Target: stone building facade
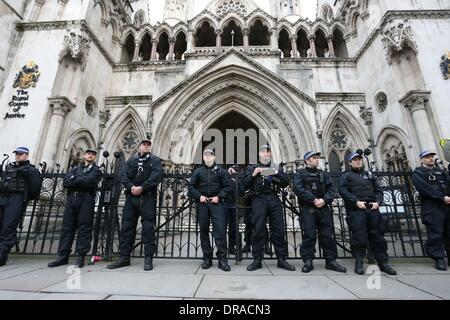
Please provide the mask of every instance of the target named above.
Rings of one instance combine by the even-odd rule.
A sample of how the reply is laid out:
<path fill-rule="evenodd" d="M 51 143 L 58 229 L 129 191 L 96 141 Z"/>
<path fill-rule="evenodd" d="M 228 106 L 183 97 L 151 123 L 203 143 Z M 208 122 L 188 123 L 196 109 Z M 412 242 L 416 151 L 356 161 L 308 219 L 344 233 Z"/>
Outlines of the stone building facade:
<path fill-rule="evenodd" d="M 215 1 L 147 0 L 33 0 L 24 2 L 13 18 L 1 15 L 1 26 L 14 24 L 13 33 L 2 33 L 0 88 L 0 152 L 9 153 L 17 144 L 31 147 L 33 163 L 46 162 L 51 169 L 58 164 L 64 168 L 79 160 L 85 149 L 94 146 L 101 152 L 117 153 L 124 160 L 134 153 L 139 139 L 146 137 L 153 139 L 153 152 L 165 160 L 187 165 L 193 163 L 205 129 L 255 129 L 261 132 L 273 130 L 277 137 L 265 136 L 276 150 L 275 161 L 291 164 L 300 159 L 306 150 L 319 149 L 332 170 L 339 170 L 347 154 L 358 148 L 371 148 L 373 160 L 379 168 L 396 169 L 417 164 L 420 149 L 432 149 L 440 152 L 439 139 L 450 137 L 450 114 L 447 105 L 450 100 L 450 80 L 445 80 L 445 63 L 450 57 L 450 0 L 389 1 L 385 0 L 318 0 L 317 17 L 314 21 L 302 18 L 301 0 L 219 0 Z"/>

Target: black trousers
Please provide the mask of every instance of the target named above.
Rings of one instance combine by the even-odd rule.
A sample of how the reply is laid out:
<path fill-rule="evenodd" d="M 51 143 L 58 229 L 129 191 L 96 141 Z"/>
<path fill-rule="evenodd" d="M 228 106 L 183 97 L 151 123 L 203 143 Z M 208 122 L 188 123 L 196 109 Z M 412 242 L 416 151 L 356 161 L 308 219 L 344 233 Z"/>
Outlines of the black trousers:
<path fill-rule="evenodd" d="M 71 252 L 74 238 L 77 230 L 78 230 L 78 234 L 76 246 L 76 254 L 80 256 L 84 256 L 88 254 L 91 249 L 92 234 L 95 203 L 95 195 L 87 194 L 80 194 L 76 196 L 72 194 L 67 196 L 65 210 L 63 216 L 63 225 L 58 250 L 58 255 L 63 256 L 69 256 Z"/>
<path fill-rule="evenodd" d="M 153 255 L 156 251 L 156 238 L 155 234 L 156 212 L 156 201 L 155 197 L 151 192 L 140 196 L 134 196 L 130 194 L 127 194 L 122 217 L 122 228 L 120 234 L 120 242 L 119 246 L 120 256 L 129 257 L 133 250 L 136 234 L 136 229 L 139 217 L 141 217 L 142 230 L 141 235 L 144 248 L 144 253 L 146 256 Z"/>
<path fill-rule="evenodd" d="M 236 227 L 237 229 L 236 220 L 236 208 L 235 204 L 229 204 L 225 203 L 224 206 L 225 215 L 227 219 L 228 233 L 228 247 L 230 248 L 234 248 L 236 244 Z"/>
<path fill-rule="evenodd" d="M 220 259 L 226 259 L 227 253 L 227 241 L 226 237 L 227 219 L 224 209 L 223 204 L 219 202 L 218 204 L 213 204 L 209 203 L 205 204 L 199 203 L 197 209 L 197 217 L 199 224 L 201 246 L 204 258 L 211 258 L 213 254 L 213 250 L 211 246 L 209 232 L 210 222 L 211 220 L 213 229 L 212 233 L 217 249 L 216 255 Z"/>
<path fill-rule="evenodd" d="M 269 219 L 271 241 L 275 249 L 276 256 L 279 258 L 286 258 L 288 255 L 287 243 L 285 239 L 285 232 L 283 215 L 282 204 L 278 197 L 274 195 L 260 195 L 254 197 L 252 203 L 252 223 L 254 226 L 254 232 L 251 239 L 252 247 L 252 254 L 255 259 L 262 259 L 264 252 L 264 245 L 267 238 L 267 222 Z"/>
<path fill-rule="evenodd" d="M 433 259 L 444 258 L 446 252 L 448 257 L 450 257 L 450 206 L 438 203 L 425 203 L 422 207 L 422 223 L 426 226 L 427 234 L 427 239 L 425 245 L 425 249 L 428 256 Z"/>
<path fill-rule="evenodd" d="M 24 193 L 12 193 L 10 194 L 1 194 L 0 197 L 0 254 L 7 255 L 11 250 L 14 246 L 17 240 L 17 228 L 20 222 L 21 217 L 23 212 L 24 200 Z"/>
<path fill-rule="evenodd" d="M 371 251 L 378 263 L 388 262 L 387 246 L 387 242 L 384 237 L 384 222 L 378 210 L 375 211 L 371 210 L 352 209 L 348 210 L 346 219 L 351 233 L 350 246 L 354 257 L 362 257 L 366 255 L 367 245 L 370 244 Z"/>
<path fill-rule="evenodd" d="M 251 238 L 254 231 L 254 226 L 252 220 L 252 212 L 251 201 L 247 204 L 246 202 L 246 206 L 244 216 L 245 231 L 244 232 L 244 240 L 246 244 L 251 244 Z M 266 236 L 266 240 L 265 244 L 268 245 L 270 239 L 269 232 L 266 225 L 265 230 Z"/>
<path fill-rule="evenodd" d="M 304 206 L 302 210 L 301 225 L 303 230 L 302 239 L 302 243 L 300 247 L 300 253 L 303 260 L 314 259 L 316 251 L 317 234 L 319 239 L 319 243 L 325 259 L 336 259 L 337 255 L 337 249 L 336 242 L 334 238 L 334 225 L 332 212 L 326 207 L 320 209 Z"/>

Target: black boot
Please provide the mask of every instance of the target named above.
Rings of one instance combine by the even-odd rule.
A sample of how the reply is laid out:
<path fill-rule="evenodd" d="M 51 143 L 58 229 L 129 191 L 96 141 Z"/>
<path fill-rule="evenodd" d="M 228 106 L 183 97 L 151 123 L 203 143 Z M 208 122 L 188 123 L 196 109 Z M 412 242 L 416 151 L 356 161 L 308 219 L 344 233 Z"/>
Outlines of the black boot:
<path fill-rule="evenodd" d="M 313 260 L 311 259 L 306 259 L 304 262 L 304 266 L 302 268 L 302 272 L 304 273 L 308 273 L 312 271 L 314 269 L 313 264 Z"/>
<path fill-rule="evenodd" d="M 115 269 L 123 267 L 131 265 L 130 264 L 130 258 L 126 256 L 121 256 L 113 263 L 107 266 L 108 269 Z"/>
<path fill-rule="evenodd" d="M 145 271 L 149 271 L 153 269 L 153 255 L 149 255 L 145 257 L 144 265 L 144 269 Z"/>
<path fill-rule="evenodd" d="M 65 265 L 67 265 L 69 261 L 69 257 L 67 256 L 59 256 L 53 261 L 48 263 L 48 267 L 51 268 L 60 266 Z"/>
<path fill-rule="evenodd" d="M 338 264 L 335 259 L 328 259 L 330 260 L 326 260 L 326 269 L 342 273 L 346 273 L 347 271 L 348 270 L 344 267 Z"/>
<path fill-rule="evenodd" d="M 260 258 L 255 258 L 253 262 L 249 265 L 247 266 L 247 270 L 250 271 L 254 271 L 258 269 L 261 269 L 262 267 L 262 262 Z"/>
<path fill-rule="evenodd" d="M 0 254 L 0 267 L 5 265 L 8 259 L 8 254 L 2 254 L 4 253 Z"/>
<path fill-rule="evenodd" d="M 251 252 L 251 248 L 249 243 L 246 243 L 244 247 L 242 249 L 242 253 L 247 253 Z"/>
<path fill-rule="evenodd" d="M 435 265 L 436 269 L 442 271 L 446 271 L 447 269 L 447 267 L 444 259 L 442 258 L 437 258 L 439 259 L 435 259 Z"/>
<path fill-rule="evenodd" d="M 203 263 L 201 264 L 201 268 L 204 269 L 209 269 L 212 265 L 212 257 L 206 257 L 204 258 L 203 259 Z"/>
<path fill-rule="evenodd" d="M 355 264 L 355 270 L 354 268 L 355 273 L 360 275 L 364 275 L 364 271 L 363 258 L 361 257 L 356 257 Z"/>
<path fill-rule="evenodd" d="M 218 266 L 218 268 L 226 272 L 228 272 L 232 269 L 231 268 L 228 264 L 226 259 L 219 259 Z"/>
<path fill-rule="evenodd" d="M 387 262 L 382 262 L 378 264 L 381 271 L 390 275 L 397 275 L 396 269 L 395 271 Z"/>
<path fill-rule="evenodd" d="M 279 258 L 278 260 L 277 267 L 288 271 L 294 271 L 296 270 L 295 266 L 291 265 L 287 262 L 285 258 Z"/>
<path fill-rule="evenodd" d="M 82 255 L 78 256 L 76 262 L 74 263 L 74 267 L 75 266 L 79 268 L 83 268 L 85 264 L 85 256 L 80 256 Z"/>

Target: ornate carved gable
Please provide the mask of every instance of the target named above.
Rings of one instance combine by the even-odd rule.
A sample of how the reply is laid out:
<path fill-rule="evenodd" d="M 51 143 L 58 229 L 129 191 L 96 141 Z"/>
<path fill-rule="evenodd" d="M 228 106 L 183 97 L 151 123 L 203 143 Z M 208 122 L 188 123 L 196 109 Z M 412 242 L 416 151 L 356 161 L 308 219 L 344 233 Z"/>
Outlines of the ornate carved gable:
<path fill-rule="evenodd" d="M 59 58 L 59 62 L 62 62 L 64 58 L 69 54 L 72 59 L 81 62 L 82 70 L 86 67 L 90 46 L 90 40 L 88 36 L 80 28 L 76 28 L 67 30 L 67 33 L 64 38 L 63 43 L 63 47 L 60 53 Z"/>
<path fill-rule="evenodd" d="M 282 85 L 286 91 L 290 93 L 309 104 L 315 107 L 317 103 L 313 98 L 298 89 L 262 65 L 250 59 L 234 49 L 231 49 L 214 60 L 202 68 L 180 83 L 158 99 L 153 102 L 152 107 L 156 108 L 172 97 L 203 76 L 207 74 L 216 68 L 220 68 L 222 64 L 224 65 L 230 65 L 230 62 L 224 60 L 229 57 L 234 56 L 241 60 L 240 65 L 247 65 L 249 69 L 254 70 L 261 73 L 261 76 L 269 77 L 274 81 Z M 235 62 L 231 62 L 232 64 L 236 64 Z"/>

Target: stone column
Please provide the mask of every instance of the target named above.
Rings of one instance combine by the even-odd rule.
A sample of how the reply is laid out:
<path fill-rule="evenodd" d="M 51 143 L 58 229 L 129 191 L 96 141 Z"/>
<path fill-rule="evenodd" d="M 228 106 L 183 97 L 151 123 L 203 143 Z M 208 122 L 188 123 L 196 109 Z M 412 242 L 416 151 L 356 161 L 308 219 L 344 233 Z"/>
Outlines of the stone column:
<path fill-rule="evenodd" d="M 30 21 L 36 21 L 39 15 L 41 9 L 46 2 L 46 0 L 35 0 L 33 8 L 31 12 L 30 19 Z"/>
<path fill-rule="evenodd" d="M 100 127 L 98 139 L 97 151 L 100 152 L 101 149 L 103 149 L 103 145 L 104 141 L 103 140 L 103 136 L 104 130 L 111 117 L 111 113 L 109 109 L 104 110 L 106 111 L 99 111 L 99 127 Z"/>
<path fill-rule="evenodd" d="M 214 33 L 216 33 L 216 49 L 219 53 L 221 50 L 221 45 L 222 47 L 221 40 L 222 30 L 218 30 Z"/>
<path fill-rule="evenodd" d="M 117 61 L 120 61 L 121 57 L 118 53 L 119 49 L 121 48 L 120 43 L 120 39 L 116 36 L 112 36 L 112 40 L 113 48 L 112 53 L 113 59 L 117 59 Z"/>
<path fill-rule="evenodd" d="M 335 53 L 333 41 L 333 37 L 331 36 L 329 36 L 328 38 L 327 36 L 328 46 L 330 57 L 334 57 L 336 56 Z"/>
<path fill-rule="evenodd" d="M 315 43 L 315 37 L 314 35 L 310 35 L 308 38 L 308 39 L 310 43 L 310 48 L 312 56 L 313 57 L 317 57 L 317 53 Z"/>
<path fill-rule="evenodd" d="M 193 52 L 193 48 L 195 47 L 195 39 L 194 30 L 190 29 L 189 29 L 187 33 L 187 52 Z"/>
<path fill-rule="evenodd" d="M 417 135 L 417 139 L 421 150 L 425 150 L 429 149 L 434 150 L 436 149 L 436 144 L 433 135 L 432 127 L 426 109 L 430 106 L 428 105 L 430 93 L 429 91 L 421 91 L 411 91 L 404 97 L 399 101 L 403 106 L 408 109 L 411 114 L 412 119 L 415 130 Z"/>
<path fill-rule="evenodd" d="M 175 39 L 173 38 L 169 38 L 169 49 L 168 60 L 174 60 L 174 55 Z"/>
<path fill-rule="evenodd" d="M 140 40 L 135 40 L 135 46 L 134 53 L 132 61 L 134 62 L 138 61 L 139 52 L 140 48 L 140 44 L 141 44 Z"/>
<path fill-rule="evenodd" d="M 58 0 L 58 7 L 57 11 L 56 20 L 59 20 L 62 16 L 62 14 L 66 5 L 68 1 L 69 0 Z"/>
<path fill-rule="evenodd" d="M 66 117 L 69 112 L 75 108 L 75 104 L 71 102 L 68 98 L 64 97 L 55 97 L 53 98 L 48 98 L 49 104 L 51 111 L 51 115 L 47 132 L 43 154 L 43 160 L 47 162 L 47 168 L 54 168 L 57 156 L 58 149 L 60 145 L 64 127 L 65 127 Z"/>
<path fill-rule="evenodd" d="M 243 31 L 243 41 L 244 49 L 246 52 L 249 48 L 249 30 L 248 28 L 244 28 Z"/>
<path fill-rule="evenodd" d="M 276 28 L 272 28 L 271 31 L 271 36 L 270 41 L 271 49 L 274 50 L 278 50 L 278 29 Z"/>
<path fill-rule="evenodd" d="M 292 58 L 298 58 L 299 56 L 298 52 L 297 43 L 298 36 L 297 35 L 293 35 L 291 36 L 290 36 L 292 51 L 291 59 Z"/>
<path fill-rule="evenodd" d="M 367 126 L 369 133 L 370 144 L 369 146 L 372 151 L 372 155 L 374 160 L 377 161 L 378 157 L 377 156 L 377 152 L 375 142 L 375 138 L 373 130 L 373 112 L 371 107 L 367 108 L 366 106 L 360 106 L 360 117 L 364 120 L 364 124 Z M 364 147 L 366 146 L 362 146 L 360 147 Z M 377 166 L 380 167 L 382 166 Z"/>
<path fill-rule="evenodd" d="M 157 47 L 159 42 L 157 39 L 152 39 L 152 47 L 151 56 L 151 60 L 157 60 L 157 56 L 156 55 L 157 51 Z"/>

